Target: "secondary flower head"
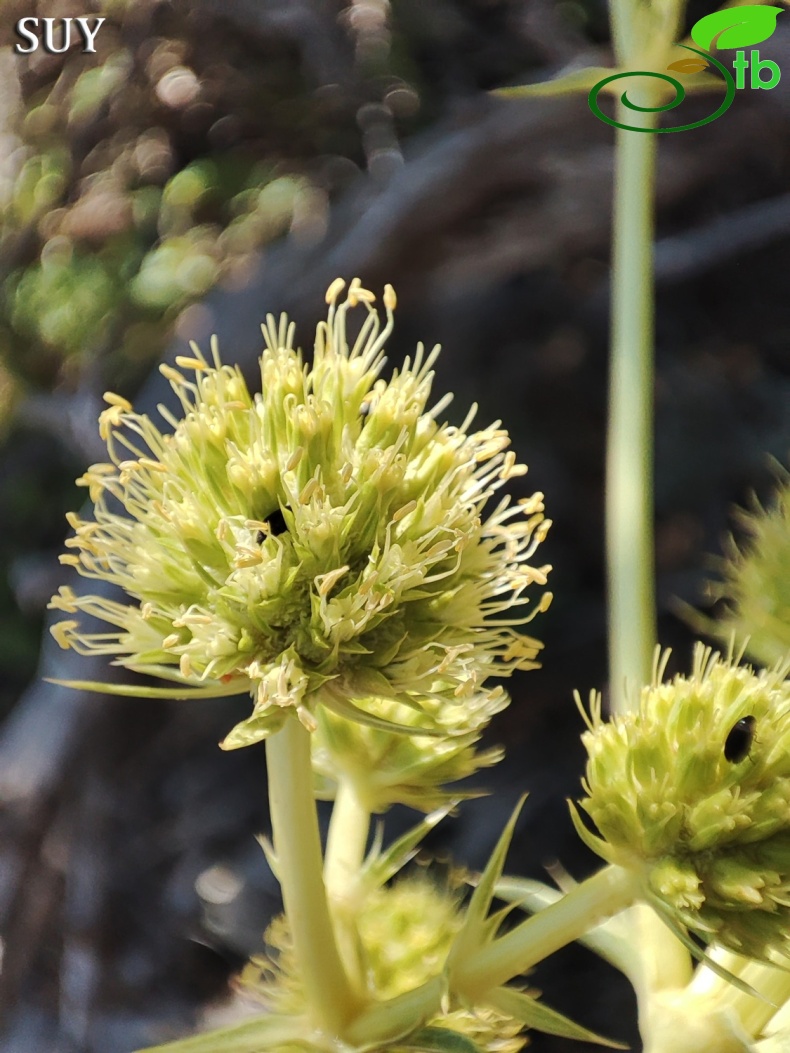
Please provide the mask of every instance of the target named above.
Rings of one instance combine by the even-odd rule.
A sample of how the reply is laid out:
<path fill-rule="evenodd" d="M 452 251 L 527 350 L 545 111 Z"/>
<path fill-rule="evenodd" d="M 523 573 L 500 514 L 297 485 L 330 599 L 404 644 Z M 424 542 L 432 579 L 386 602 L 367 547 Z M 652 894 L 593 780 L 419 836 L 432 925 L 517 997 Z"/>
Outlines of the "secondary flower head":
<path fill-rule="evenodd" d="M 584 741 L 589 757 L 582 806 L 596 825 L 600 838 L 587 831 L 574 811 L 579 831 L 590 846 L 608 861 L 635 870 L 643 876 L 645 897 L 669 920 L 752 958 L 787 960 L 790 935 L 790 683 L 785 680 L 788 665 L 757 673 L 698 646 L 692 675 L 660 684 L 660 667 L 651 686 L 643 688 L 639 710 L 603 723 L 597 699 Z"/>
<path fill-rule="evenodd" d="M 262 392 L 252 396 L 238 368 L 221 364 L 215 343 L 211 363 L 193 346 L 194 357 L 177 359 L 178 370 L 162 366 L 184 409 L 182 420 L 159 408 L 173 432 L 166 434 L 123 399 L 111 394 L 99 424 L 111 462 L 93 466 L 82 479 L 95 503 L 92 520 L 71 515 L 73 553 L 62 557 L 85 577 L 110 581 L 127 594 L 119 600 L 61 589 L 50 605 L 71 616 L 52 629 L 62 646 L 113 658 L 116 664 L 176 683 L 157 693 L 174 697 L 251 693 L 254 712 L 225 739 L 229 749 L 262 739 L 294 713 L 312 730 L 319 704 L 341 717 L 392 731 L 392 705 L 412 710 L 425 734 L 464 734 L 504 703 L 502 689 L 486 687 L 486 678 L 533 666 L 540 644 L 516 630 L 549 601 L 546 593 L 535 604 L 525 595 L 530 585 L 544 585 L 548 569 L 529 562 L 547 527 L 540 493 L 511 505 L 506 496 L 488 512 L 489 497 L 507 481 L 523 473 L 499 424 L 471 432 L 472 412 L 460 428 L 437 422 L 445 400 L 428 409 L 436 350 L 426 357 L 422 349 L 386 382 L 380 375 L 396 302 L 391 286 L 383 293 L 387 321 L 382 329 L 372 294 L 353 281 L 344 300 L 339 279 L 328 290 L 329 317 L 318 325 L 312 366 L 294 349 L 294 324 L 268 316 L 260 364 Z M 74 615 L 83 612 L 110 624 L 107 633 L 83 633 Z M 364 314 L 354 342 L 347 338 L 348 314 L 358 306 Z M 472 725 L 447 715 L 467 712 Z"/>

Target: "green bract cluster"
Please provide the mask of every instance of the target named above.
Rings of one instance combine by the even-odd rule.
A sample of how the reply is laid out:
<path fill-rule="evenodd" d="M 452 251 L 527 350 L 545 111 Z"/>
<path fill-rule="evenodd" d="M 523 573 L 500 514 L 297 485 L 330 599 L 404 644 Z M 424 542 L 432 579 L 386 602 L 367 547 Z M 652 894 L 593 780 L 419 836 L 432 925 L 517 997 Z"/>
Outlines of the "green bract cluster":
<path fill-rule="evenodd" d="M 643 689 L 638 711 L 602 722 L 599 700 L 594 701 L 589 727 L 583 738 L 589 756 L 584 787 L 588 797 L 580 803 L 596 826 L 600 837 L 588 832 L 574 811 L 578 828 L 587 843 L 606 860 L 642 874 L 645 896 L 667 919 L 745 955 L 767 960 L 787 957 L 790 934 L 790 684 L 785 680 L 787 665 L 757 674 L 698 646 L 692 675 L 661 684 L 659 668 L 652 686 Z"/>
<path fill-rule="evenodd" d="M 76 618 L 61 622 L 53 630 L 62 646 L 113 658 L 118 665 L 176 682 L 158 693 L 175 697 L 252 693 L 254 710 L 224 741 L 228 749 L 263 739 L 293 713 L 312 731 L 319 729 L 319 705 L 337 719 L 365 724 L 365 731 L 424 733 L 412 742 L 453 739 L 449 750 L 397 759 L 399 786 L 432 786 L 474 769 L 470 744 L 507 697 L 485 681 L 533 665 L 540 644 L 516 630 L 551 598 L 534 603 L 525 596 L 530 585 L 544 585 L 548 569 L 528 563 L 548 527 L 540 493 L 511 505 L 507 496 L 488 511 L 489 497 L 507 481 L 523 473 L 499 425 L 468 431 L 473 412 L 460 428 L 436 420 L 446 400 L 428 409 L 435 352 L 425 358 L 422 349 L 387 381 L 379 378 L 396 301 L 390 286 L 384 293 L 387 324 L 381 329 L 371 294 L 354 281 L 341 303 L 342 280 L 328 291 L 329 317 L 318 326 L 312 366 L 293 345 L 294 326 L 269 316 L 264 332 L 260 394 L 252 395 L 238 369 L 200 355 L 176 360 L 180 369 L 194 370 L 194 382 L 170 367 L 161 367 L 183 404 L 183 420 L 160 408 L 173 433 L 166 434 L 119 396 L 110 395 L 100 423 L 111 463 L 94 465 L 83 478 L 95 505 L 91 521 L 72 515 L 74 553 L 62 557 L 85 577 L 108 580 L 127 594 L 121 601 L 62 588 L 51 605 L 69 614 L 84 612 L 110 624 L 105 633 L 83 633 Z M 338 755 L 349 751 L 349 736 L 327 718 L 322 728 L 321 771 L 332 777 Z M 360 305 L 365 315 L 353 343 L 346 333 L 348 311 Z M 393 790 L 374 786 L 368 794 L 372 806 L 389 804 Z"/>

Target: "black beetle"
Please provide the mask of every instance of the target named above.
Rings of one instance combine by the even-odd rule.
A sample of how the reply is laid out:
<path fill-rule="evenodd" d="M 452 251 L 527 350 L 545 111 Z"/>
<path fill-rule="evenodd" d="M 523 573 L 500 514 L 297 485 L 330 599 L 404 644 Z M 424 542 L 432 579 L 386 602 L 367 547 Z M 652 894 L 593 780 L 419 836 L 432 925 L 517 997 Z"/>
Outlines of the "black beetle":
<path fill-rule="evenodd" d="M 755 716 L 748 715 L 739 719 L 730 730 L 726 738 L 724 746 L 724 755 L 726 760 L 733 763 L 738 763 L 745 759 L 749 752 L 753 742 L 756 724 Z"/>

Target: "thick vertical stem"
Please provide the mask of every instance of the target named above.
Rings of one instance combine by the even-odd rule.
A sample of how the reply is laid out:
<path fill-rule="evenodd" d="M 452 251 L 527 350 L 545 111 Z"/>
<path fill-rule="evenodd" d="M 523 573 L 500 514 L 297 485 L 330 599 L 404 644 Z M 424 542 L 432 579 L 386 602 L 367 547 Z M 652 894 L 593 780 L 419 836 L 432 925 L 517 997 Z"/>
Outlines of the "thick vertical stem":
<path fill-rule="evenodd" d="M 628 109 L 620 103 L 617 121 L 643 127 L 645 131 L 617 129 L 614 203 L 614 233 L 609 428 L 607 440 L 606 539 L 608 580 L 610 693 L 612 709 L 620 714 L 628 710 L 627 683 L 634 689 L 650 681 L 657 633 L 655 608 L 653 502 L 654 279 L 653 257 L 656 156 L 657 152 L 656 115 Z M 644 967 L 638 984 L 641 1009 L 645 1006 L 652 991 L 687 982 L 690 970 L 688 952 L 651 910 L 640 910 L 633 915 L 633 937 L 644 950 Z M 655 105 L 656 99 L 648 86 L 630 94 L 642 105 Z M 630 703 L 638 704 L 636 693 Z"/>
<path fill-rule="evenodd" d="M 328 907 L 322 873 L 323 865 L 317 815 L 312 791 L 313 779 L 310 754 L 310 735 L 295 717 L 286 720 L 282 729 L 267 740 L 267 758 L 270 808 L 279 878 L 300 976 L 306 992 L 310 1014 L 316 1027 L 333 1034 L 339 1033 L 356 1008 L 356 1003 L 338 952 Z"/>
<path fill-rule="evenodd" d="M 364 967 L 360 957 L 357 921 L 363 890 L 360 886 L 361 871 L 370 824 L 370 814 L 352 780 L 341 780 L 333 808 L 327 841 L 324 874 L 327 894 L 339 951 L 351 983 L 361 992 L 364 988 Z"/>
<path fill-rule="evenodd" d="M 656 636 L 654 600 L 653 487 L 653 222 L 656 134 L 617 129 L 614 213 L 614 237 L 609 426 L 607 447 L 606 542 L 608 572 L 610 685 L 613 709 L 622 712 L 625 707 L 624 683 L 642 684 L 649 681 Z M 620 104 L 618 121 L 653 127 L 656 115 L 627 110 Z"/>

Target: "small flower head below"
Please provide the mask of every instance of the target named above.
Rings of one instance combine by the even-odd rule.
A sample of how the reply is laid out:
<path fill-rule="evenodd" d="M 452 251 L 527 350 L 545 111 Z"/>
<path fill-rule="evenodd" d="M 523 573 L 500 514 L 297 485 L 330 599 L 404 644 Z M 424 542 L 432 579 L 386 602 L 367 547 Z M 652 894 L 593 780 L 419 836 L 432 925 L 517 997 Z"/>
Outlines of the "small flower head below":
<path fill-rule="evenodd" d="M 577 828 L 587 843 L 608 861 L 635 870 L 643 876 L 645 897 L 671 922 L 752 958 L 787 962 L 790 950 L 790 684 L 786 679 L 788 664 L 759 674 L 698 645 L 692 675 L 660 683 L 664 661 L 658 664 L 653 684 L 643 689 L 638 711 L 602 722 L 599 699 L 594 701 L 584 742 L 589 756 L 584 786 L 587 796 L 580 804 L 595 824 L 600 837 L 589 832 L 574 811 Z"/>
<path fill-rule="evenodd" d="M 62 559 L 85 577 L 118 585 L 126 596 L 82 595 L 65 586 L 50 604 L 69 616 L 52 630 L 60 644 L 172 683 L 150 693 L 179 698 L 251 693 L 253 713 L 230 733 L 223 745 L 231 749 L 263 739 L 291 714 L 314 730 L 319 704 L 341 718 L 392 731 L 392 704 L 416 711 L 425 734 L 469 734 L 470 726 L 441 712 L 468 710 L 475 730 L 482 714 L 501 708 L 501 689 L 486 686 L 487 678 L 534 666 L 540 645 L 517 628 L 548 604 L 548 592 L 534 600 L 526 593 L 545 584 L 548 567 L 529 562 L 547 530 L 541 495 L 489 505 L 491 497 L 509 480 L 523 473 L 499 424 L 472 432 L 472 412 L 460 428 L 438 422 L 445 401 L 428 408 L 436 350 L 426 356 L 422 348 L 386 381 L 380 377 L 396 304 L 392 287 L 385 287 L 383 327 L 370 294 L 355 279 L 343 299 L 340 279 L 327 291 L 328 317 L 318 325 L 311 366 L 294 346 L 294 324 L 268 316 L 260 362 L 261 393 L 251 394 L 238 368 L 222 364 L 214 341 L 210 363 L 193 344 L 193 356 L 162 368 L 184 408 L 180 420 L 160 406 L 167 432 L 112 393 L 99 422 L 110 462 L 93 466 L 82 479 L 94 503 L 93 518 L 68 517 L 75 532 Z M 106 632 L 84 632 L 78 615 L 95 617 L 110 626 Z M 363 313 L 352 341 L 349 313 Z"/>
<path fill-rule="evenodd" d="M 359 939 L 368 995 L 380 1000 L 396 998 L 441 974 L 454 937 L 463 923 L 462 892 L 450 878 L 445 888 L 425 872 L 417 871 L 385 887 L 374 889 L 365 899 L 358 912 Z M 517 1053 L 526 1043 L 522 1022 L 486 1006 L 448 1008 L 426 1024 L 452 1040 L 442 1045 L 425 1046 L 405 1040 L 377 1047 L 382 1053 L 412 1048 L 476 1049 L 484 1053 Z M 241 989 L 266 1005 L 268 1011 L 293 1019 L 305 1013 L 305 998 L 294 959 L 287 919 L 282 915 L 273 922 L 265 936 L 272 956 L 254 958 L 241 975 Z M 303 1048 L 313 1049 L 308 1039 Z"/>

